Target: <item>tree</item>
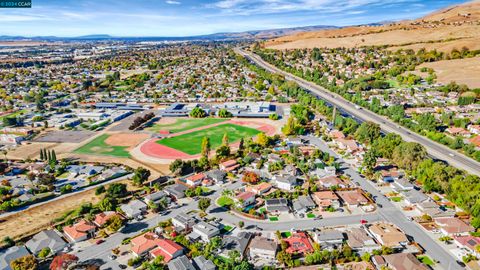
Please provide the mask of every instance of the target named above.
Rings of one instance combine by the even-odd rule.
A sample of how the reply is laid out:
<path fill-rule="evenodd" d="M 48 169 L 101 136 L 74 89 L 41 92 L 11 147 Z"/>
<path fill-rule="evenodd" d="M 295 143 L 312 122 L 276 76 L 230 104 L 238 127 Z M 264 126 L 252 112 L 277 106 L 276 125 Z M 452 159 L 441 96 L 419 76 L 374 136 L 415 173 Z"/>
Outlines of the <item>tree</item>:
<path fill-rule="evenodd" d="M 118 231 L 123 225 L 123 220 L 121 219 L 119 215 L 115 215 L 113 216 L 107 220 L 106 225 L 109 231 L 114 232 Z"/>
<path fill-rule="evenodd" d="M 211 148 L 210 139 L 207 137 L 203 137 L 201 147 L 202 150 L 201 151 L 202 156 L 207 157 L 209 156 Z"/>
<path fill-rule="evenodd" d="M 46 258 L 49 254 L 50 256 L 51 252 L 50 248 L 46 247 L 47 248 L 44 248 L 39 252 L 38 257 L 44 259 L 42 258 Z"/>
<path fill-rule="evenodd" d="M 50 265 L 50 270 L 63 270 L 67 269 L 70 265 L 78 261 L 78 257 L 72 254 L 64 253 L 66 254 L 62 254 L 55 256 Z"/>
<path fill-rule="evenodd" d="M 10 266 L 12 270 L 34 270 L 38 269 L 38 264 L 34 256 L 32 255 L 26 255 L 28 256 L 21 257 L 14 260 L 10 262 Z"/>
<path fill-rule="evenodd" d="M 248 172 L 245 172 L 242 178 L 242 181 L 246 183 L 253 184 L 255 184 L 259 182 L 259 176 L 255 173 L 250 171 L 246 171 Z"/>
<path fill-rule="evenodd" d="M 377 161 L 377 156 L 373 147 L 365 153 L 363 163 L 362 165 L 364 166 L 365 170 L 366 173 L 371 176 L 373 173 L 373 171 Z"/>
<path fill-rule="evenodd" d="M 210 206 L 211 202 L 210 198 L 201 198 L 198 202 L 198 206 L 200 210 L 205 211 Z"/>
<path fill-rule="evenodd" d="M 121 198 L 126 196 L 127 194 L 128 193 L 126 184 L 120 183 L 112 183 L 107 189 L 107 193 L 109 197 L 116 198 Z"/>
<path fill-rule="evenodd" d="M 229 140 L 228 135 L 225 131 L 223 138 L 222 139 L 222 145 L 227 146 L 229 146 Z"/>
<path fill-rule="evenodd" d="M 150 170 L 146 169 L 142 167 L 137 167 L 139 168 L 135 169 L 134 174 L 132 178 L 133 183 L 137 186 L 141 186 L 145 181 L 147 181 L 151 174 Z"/>
<path fill-rule="evenodd" d="M 262 132 L 257 135 L 256 142 L 260 145 L 264 147 L 268 146 L 270 142 L 268 141 L 270 141 L 268 137 L 265 133 Z"/>
<path fill-rule="evenodd" d="M 231 150 L 229 146 L 225 145 L 222 145 L 216 149 L 216 154 L 217 158 L 221 160 L 222 159 L 229 157 L 231 153 Z"/>
<path fill-rule="evenodd" d="M 218 116 L 222 118 L 231 118 L 233 116 L 232 113 L 225 109 L 220 109 L 218 112 Z"/>
<path fill-rule="evenodd" d="M 57 158 L 56 155 L 55 150 L 52 150 L 51 153 L 51 160 L 56 163 L 57 162 Z"/>
<path fill-rule="evenodd" d="M 241 230 L 244 226 L 245 225 L 243 221 L 239 221 L 238 225 Z"/>
<path fill-rule="evenodd" d="M 102 186 L 98 186 L 95 190 L 95 195 L 101 195 L 101 194 L 106 192 L 105 186 L 101 185 Z"/>
<path fill-rule="evenodd" d="M 274 113 L 273 113 L 269 115 L 269 119 L 272 120 L 278 120 L 280 118 L 278 114 Z"/>
<path fill-rule="evenodd" d="M 3 238 L 2 242 L 4 246 L 8 248 L 9 247 L 14 246 L 15 244 L 14 240 L 8 236 L 7 236 Z"/>
<path fill-rule="evenodd" d="M 112 211 L 116 209 L 117 205 L 117 200 L 114 198 L 107 196 L 98 203 L 98 208 L 103 211 Z"/>
<path fill-rule="evenodd" d="M 40 149 L 40 160 L 44 160 L 45 158 L 44 153 L 44 149 Z"/>
<path fill-rule="evenodd" d="M 203 118 L 207 116 L 207 114 L 203 109 L 199 107 L 195 107 L 190 113 L 190 117 L 197 118 Z"/>
<path fill-rule="evenodd" d="M 380 127 L 379 125 L 372 122 L 363 122 L 359 127 L 355 133 L 355 138 L 362 143 L 370 144 L 374 142 L 379 136 L 380 138 Z"/>
<path fill-rule="evenodd" d="M 403 142 L 394 149 L 392 156 L 393 161 L 402 169 L 412 170 L 422 161 L 427 157 L 427 153 L 424 147 L 418 143 L 410 142 Z"/>
<path fill-rule="evenodd" d="M 288 119 L 286 124 L 282 127 L 282 131 L 284 135 L 288 136 L 296 134 L 296 130 L 297 126 L 296 119 L 292 116 L 291 115 Z"/>

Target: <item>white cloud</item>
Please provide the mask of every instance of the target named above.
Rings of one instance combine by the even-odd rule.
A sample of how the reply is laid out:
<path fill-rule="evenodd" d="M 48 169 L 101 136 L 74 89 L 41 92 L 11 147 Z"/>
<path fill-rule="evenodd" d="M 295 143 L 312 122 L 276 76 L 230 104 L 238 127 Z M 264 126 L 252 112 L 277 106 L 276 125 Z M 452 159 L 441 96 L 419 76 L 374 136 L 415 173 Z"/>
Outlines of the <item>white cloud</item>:
<path fill-rule="evenodd" d="M 181 2 L 173 0 L 168 0 L 164 2 L 171 5 L 180 5 L 181 3 Z"/>

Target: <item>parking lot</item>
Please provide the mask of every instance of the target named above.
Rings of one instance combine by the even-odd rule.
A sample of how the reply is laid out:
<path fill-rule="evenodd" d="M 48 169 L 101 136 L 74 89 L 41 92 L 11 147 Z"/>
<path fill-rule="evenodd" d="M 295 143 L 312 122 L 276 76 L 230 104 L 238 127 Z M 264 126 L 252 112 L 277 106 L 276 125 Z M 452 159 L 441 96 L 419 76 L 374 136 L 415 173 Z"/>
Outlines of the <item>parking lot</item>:
<path fill-rule="evenodd" d="M 53 131 L 46 134 L 40 136 L 33 141 L 40 142 L 63 143 L 79 143 L 95 135 L 96 133 L 92 131 Z"/>

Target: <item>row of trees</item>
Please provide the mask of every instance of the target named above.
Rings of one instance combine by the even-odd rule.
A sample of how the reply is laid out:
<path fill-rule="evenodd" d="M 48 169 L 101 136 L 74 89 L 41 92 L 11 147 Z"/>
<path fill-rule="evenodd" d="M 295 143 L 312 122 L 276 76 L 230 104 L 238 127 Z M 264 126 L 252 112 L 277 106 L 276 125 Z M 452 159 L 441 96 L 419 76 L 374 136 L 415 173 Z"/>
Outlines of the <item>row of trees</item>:
<path fill-rule="evenodd" d="M 153 113 L 148 113 L 143 116 L 140 116 L 134 119 L 133 123 L 129 126 L 129 130 L 133 130 L 137 128 L 151 119 L 155 117 L 155 114 Z"/>

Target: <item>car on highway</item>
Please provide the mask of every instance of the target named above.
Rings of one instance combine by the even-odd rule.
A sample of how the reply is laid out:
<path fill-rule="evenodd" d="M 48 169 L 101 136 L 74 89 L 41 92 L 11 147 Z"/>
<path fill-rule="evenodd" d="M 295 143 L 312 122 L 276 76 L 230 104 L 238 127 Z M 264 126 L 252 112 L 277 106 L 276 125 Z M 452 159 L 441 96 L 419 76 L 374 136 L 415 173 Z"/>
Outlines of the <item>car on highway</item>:
<path fill-rule="evenodd" d="M 368 221 L 364 219 L 361 219 L 360 222 L 360 224 L 364 224 L 368 223 Z"/>
<path fill-rule="evenodd" d="M 106 241 L 102 239 L 100 239 L 96 241 L 97 246 L 98 245 Z"/>
<path fill-rule="evenodd" d="M 320 220 L 324 218 L 320 215 L 318 215 L 318 216 L 313 219 L 316 220 Z"/>
<path fill-rule="evenodd" d="M 448 154 L 452 157 L 454 157 L 456 156 L 452 153 L 450 153 Z"/>
<path fill-rule="evenodd" d="M 110 260 L 114 260 L 118 257 L 114 255 L 110 255 L 109 258 Z"/>
<path fill-rule="evenodd" d="M 377 203 L 377 205 L 379 208 L 383 208 L 383 205 L 379 203 Z"/>

